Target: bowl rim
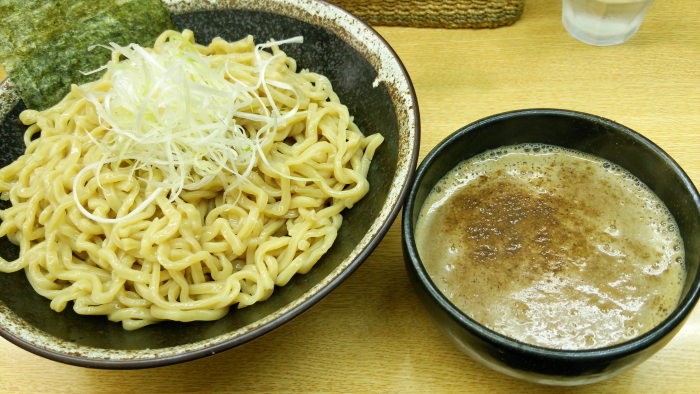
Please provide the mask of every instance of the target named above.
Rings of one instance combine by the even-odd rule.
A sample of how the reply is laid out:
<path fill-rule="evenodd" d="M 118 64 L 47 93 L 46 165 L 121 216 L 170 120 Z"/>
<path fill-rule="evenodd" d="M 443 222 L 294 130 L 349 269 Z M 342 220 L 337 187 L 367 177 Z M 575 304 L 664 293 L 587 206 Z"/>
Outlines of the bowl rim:
<path fill-rule="evenodd" d="M 395 177 L 401 176 L 401 166 L 406 168 L 405 177 L 398 188 L 395 183 L 389 188 L 388 200 L 393 194 L 397 196 L 384 221 L 377 227 L 375 234 L 341 272 L 317 291 L 301 302 L 268 322 L 253 328 L 241 335 L 209 345 L 204 345 L 197 349 L 169 355 L 127 359 L 114 359 L 82 356 L 69 351 L 61 352 L 31 342 L 24 338 L 6 330 L 0 324 L 0 337 L 27 351 L 48 359 L 71 365 L 90 368 L 113 369 L 137 369 L 159 367 L 190 361 L 206 357 L 234 348 L 273 331 L 308 310 L 335 289 L 363 263 L 380 243 L 398 216 L 409 193 L 419 156 L 421 130 L 419 108 L 415 89 L 409 74 L 399 56 L 387 41 L 367 23 L 343 8 L 324 0 L 304 0 L 309 4 L 317 3 L 321 7 L 328 8 L 345 15 L 351 22 L 361 25 L 356 30 L 364 29 L 366 34 L 373 36 L 388 52 L 391 60 L 396 63 L 397 69 L 402 73 L 396 77 L 406 82 L 411 107 L 406 109 L 407 117 L 412 119 L 409 130 L 413 132 L 413 137 L 410 141 L 407 136 L 402 136 L 401 124 L 399 124 L 399 140 L 406 138 L 406 146 L 410 148 L 403 165 L 399 159 Z M 246 8 L 245 4 L 237 6 L 227 1 L 218 8 L 211 8 L 206 4 L 190 4 L 185 6 L 201 7 L 194 10 L 175 11 L 171 10 L 171 15 L 191 12 L 224 10 L 229 9 L 248 9 L 285 15 L 279 12 L 254 7 Z M 7 90 L 14 98 L 16 93 L 9 76 L 0 82 L 0 90 Z M 289 3 L 289 0 L 267 0 L 276 3 Z M 0 300 L 0 310 L 7 309 Z M 93 348 L 99 352 L 105 349 Z M 376 222 L 369 229 L 376 226 Z"/>
<path fill-rule="evenodd" d="M 669 162 L 672 168 L 680 177 L 685 188 L 692 194 L 696 209 L 696 213 L 700 213 L 700 195 L 689 177 L 673 158 L 646 137 L 623 125 L 603 117 L 577 111 L 547 108 L 536 108 L 509 111 L 485 117 L 460 128 L 441 141 L 426 155 L 416 172 L 411 189 L 402 214 L 402 238 L 409 263 L 405 265 L 415 272 L 420 284 L 447 314 L 461 326 L 480 339 L 511 352 L 516 352 L 527 357 L 547 358 L 551 361 L 570 362 L 588 362 L 618 359 L 636 353 L 652 346 L 681 325 L 690 313 L 700 297 L 700 268 L 692 280 L 689 291 L 673 312 L 665 320 L 649 331 L 628 341 L 606 347 L 576 350 L 553 349 L 529 344 L 513 339 L 487 328 L 469 317 L 448 300 L 431 280 L 422 263 L 415 244 L 413 212 L 416 206 L 415 202 L 419 187 L 427 172 L 434 162 L 451 144 L 483 126 L 504 120 L 514 118 L 547 115 L 570 117 L 609 126 L 631 137 Z"/>

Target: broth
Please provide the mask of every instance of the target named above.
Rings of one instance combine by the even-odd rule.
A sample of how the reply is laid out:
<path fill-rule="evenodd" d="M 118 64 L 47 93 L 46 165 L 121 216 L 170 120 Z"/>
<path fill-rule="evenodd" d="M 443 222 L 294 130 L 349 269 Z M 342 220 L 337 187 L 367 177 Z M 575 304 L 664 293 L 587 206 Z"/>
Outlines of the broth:
<path fill-rule="evenodd" d="M 591 349 L 621 343 L 652 329 L 671 313 L 679 301 L 685 277 L 683 244 L 674 219 L 659 198 L 632 174 L 614 164 L 589 154 L 548 145 L 525 144 L 488 151 L 459 164 L 437 183 L 422 207 L 415 229 L 416 244 L 423 264 L 435 284 L 452 303 L 477 322 L 508 337 L 538 346 L 562 349 Z"/>

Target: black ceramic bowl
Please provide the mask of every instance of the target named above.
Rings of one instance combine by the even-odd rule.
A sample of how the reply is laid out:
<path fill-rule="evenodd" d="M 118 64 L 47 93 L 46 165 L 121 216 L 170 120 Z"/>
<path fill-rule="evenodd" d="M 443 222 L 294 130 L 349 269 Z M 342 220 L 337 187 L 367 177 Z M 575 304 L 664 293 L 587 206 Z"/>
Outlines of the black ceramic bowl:
<path fill-rule="evenodd" d="M 251 33 L 258 42 L 302 35 L 305 43 L 286 46 L 284 50 L 298 62 L 298 66 L 328 76 L 342 102 L 347 105 L 357 124 L 365 134 L 381 133 L 386 139 L 376 152 L 368 177 L 371 187 L 368 195 L 350 210 L 344 212 L 344 223 L 332 248 L 307 274 L 297 275 L 285 286 L 277 289 L 268 300 L 240 310 L 233 308 L 226 317 L 214 322 L 161 323 L 134 331 L 124 331 L 120 324 L 111 322 L 104 316 L 83 316 L 75 314 L 70 307 L 60 314 L 50 309 L 48 300 L 36 294 L 21 271 L 11 274 L 0 273 L 0 335 L 18 346 L 50 359 L 79 366 L 122 369 L 161 366 L 208 356 L 242 344 L 273 330 L 308 309 L 335 288 L 357 268 L 376 247 L 395 219 L 406 196 L 417 160 L 419 141 L 418 107 L 411 82 L 402 64 L 391 48 L 374 30 L 352 15 L 329 3 L 309 0 L 208 1 L 170 0 L 166 4 L 178 29 L 192 29 L 198 42 L 207 43 L 216 36 L 235 41 Z M 18 121 L 18 115 L 25 107 L 14 91 L 11 81 L 6 80 L 0 87 L 0 166 L 4 167 L 25 151 L 22 136 L 26 127 Z M 0 242 L 0 256 L 15 260 L 18 250 L 5 237 Z"/>
<path fill-rule="evenodd" d="M 674 160 L 650 141 L 632 130 L 610 120 L 587 114 L 563 110 L 533 109 L 505 113 L 480 120 L 457 131 L 437 145 L 427 156 L 419 167 L 404 210 L 402 227 L 405 264 L 412 284 L 422 302 L 439 327 L 458 348 L 482 363 L 505 374 L 530 381 L 547 384 L 572 385 L 592 383 L 614 376 L 644 361 L 664 346 L 678 332 L 696 303 L 700 292 L 700 196 L 691 181 Z M 591 350 L 555 350 L 529 345 L 506 337 L 488 329 L 463 314 L 440 292 L 424 269 L 415 246 L 414 229 L 417 217 L 426 197 L 437 181 L 460 162 L 486 150 L 522 143 L 541 143 L 555 145 L 590 153 L 616 163 L 629 171 L 651 188 L 664 202 L 676 219 L 685 245 L 687 276 L 680 303 L 670 316 L 654 329 L 630 341 L 609 347 Z"/>

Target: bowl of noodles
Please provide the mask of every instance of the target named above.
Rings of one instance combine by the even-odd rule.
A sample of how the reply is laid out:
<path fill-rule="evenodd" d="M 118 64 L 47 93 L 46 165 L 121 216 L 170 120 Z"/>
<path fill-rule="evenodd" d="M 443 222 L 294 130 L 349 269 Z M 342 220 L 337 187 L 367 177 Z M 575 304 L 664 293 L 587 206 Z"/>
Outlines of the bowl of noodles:
<path fill-rule="evenodd" d="M 162 33 L 153 47 L 106 45 L 113 59 L 95 74 L 95 81 L 74 87 L 60 103 L 44 111 L 28 110 L 8 79 L 0 85 L 0 220 L 0 335 L 14 344 L 46 358 L 77 366 L 118 369 L 155 367 L 192 360 L 230 349 L 267 333 L 307 310 L 349 276 L 377 246 L 401 209 L 417 160 L 419 141 L 418 106 L 408 74 L 392 49 L 373 29 L 343 10 L 326 2 L 267 0 L 251 3 L 165 2 L 178 29 Z"/>

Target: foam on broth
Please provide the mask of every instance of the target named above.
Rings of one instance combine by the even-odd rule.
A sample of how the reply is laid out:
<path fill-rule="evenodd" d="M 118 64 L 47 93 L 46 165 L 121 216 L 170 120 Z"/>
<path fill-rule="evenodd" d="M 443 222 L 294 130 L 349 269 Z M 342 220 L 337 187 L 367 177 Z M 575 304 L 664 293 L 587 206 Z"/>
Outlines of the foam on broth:
<path fill-rule="evenodd" d="M 421 259 L 433 281 L 452 303 L 476 321 L 504 335 L 530 344 L 559 349 L 586 349 L 602 347 L 626 341 L 651 329 L 667 317 L 678 303 L 685 279 L 684 248 L 675 220 L 661 200 L 633 175 L 615 164 L 585 153 L 542 144 L 524 144 L 488 151 L 459 164 L 437 183 L 422 207 L 415 229 L 416 243 Z"/>

